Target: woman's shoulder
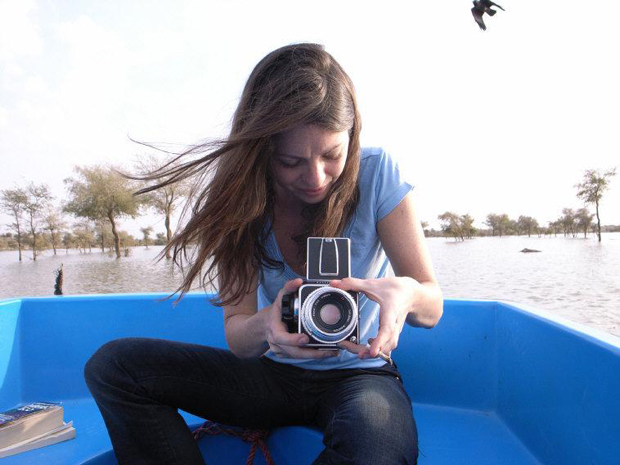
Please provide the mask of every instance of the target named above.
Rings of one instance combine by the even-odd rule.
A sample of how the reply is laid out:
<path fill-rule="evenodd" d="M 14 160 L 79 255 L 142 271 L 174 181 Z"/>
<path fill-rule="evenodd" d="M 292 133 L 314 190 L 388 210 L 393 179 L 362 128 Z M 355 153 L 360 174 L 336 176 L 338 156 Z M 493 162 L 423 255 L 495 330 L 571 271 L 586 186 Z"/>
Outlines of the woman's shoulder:
<path fill-rule="evenodd" d="M 386 151 L 381 147 L 362 147 L 361 152 L 360 160 L 363 162 L 375 161 L 379 160 L 383 157 L 388 155 Z"/>
<path fill-rule="evenodd" d="M 361 149 L 359 180 L 363 182 L 380 178 L 385 175 L 387 171 L 391 171 L 397 169 L 395 161 L 385 149 L 381 147 L 365 147 Z"/>

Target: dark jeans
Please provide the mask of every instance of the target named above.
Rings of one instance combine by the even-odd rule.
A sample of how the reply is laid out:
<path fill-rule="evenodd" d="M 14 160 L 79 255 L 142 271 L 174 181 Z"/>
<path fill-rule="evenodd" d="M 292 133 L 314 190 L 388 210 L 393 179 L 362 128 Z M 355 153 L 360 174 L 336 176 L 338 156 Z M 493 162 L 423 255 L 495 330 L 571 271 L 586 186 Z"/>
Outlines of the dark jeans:
<path fill-rule="evenodd" d="M 418 460 L 417 433 L 410 400 L 394 367 L 386 366 L 378 369 L 310 370 L 275 362 L 267 358 L 239 359 L 229 351 L 199 345 L 147 338 L 125 338 L 106 343 L 90 358 L 85 367 L 85 379 L 105 421 L 119 464 L 204 464 L 203 459 L 186 423 L 178 412 L 178 408 L 212 421 L 232 426 L 263 428 L 292 425 L 316 426 L 323 431 L 325 448 L 314 464 L 414 464 Z"/>

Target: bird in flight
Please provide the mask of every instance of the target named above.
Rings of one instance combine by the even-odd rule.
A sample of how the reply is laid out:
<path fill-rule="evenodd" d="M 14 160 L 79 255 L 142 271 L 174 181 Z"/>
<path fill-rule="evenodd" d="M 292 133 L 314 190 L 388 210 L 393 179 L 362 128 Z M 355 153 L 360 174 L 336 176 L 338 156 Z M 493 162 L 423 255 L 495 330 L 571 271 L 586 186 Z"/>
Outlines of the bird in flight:
<path fill-rule="evenodd" d="M 483 18 L 484 12 L 491 16 L 496 15 L 496 10 L 491 9 L 492 5 L 497 7 L 503 11 L 505 11 L 504 8 L 490 0 L 473 0 L 474 7 L 471 10 L 475 20 L 478 25 L 482 30 L 486 30 L 486 26 L 484 23 Z"/>

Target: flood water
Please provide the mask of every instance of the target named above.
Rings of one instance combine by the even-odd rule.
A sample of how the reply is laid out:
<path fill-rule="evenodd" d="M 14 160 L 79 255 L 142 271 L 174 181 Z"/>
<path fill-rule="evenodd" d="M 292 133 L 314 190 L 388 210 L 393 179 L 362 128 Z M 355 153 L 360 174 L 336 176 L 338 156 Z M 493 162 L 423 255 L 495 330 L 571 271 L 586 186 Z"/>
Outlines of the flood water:
<path fill-rule="evenodd" d="M 476 238 L 462 242 L 441 238 L 428 239 L 434 266 L 446 298 L 475 298 L 512 301 L 555 313 L 565 318 L 620 336 L 620 233 L 603 234 L 603 242 L 599 244 L 595 236 L 573 238 L 555 237 L 504 237 Z M 56 256 L 47 250 L 36 262 L 31 260 L 31 252 L 26 250 L 22 264 L 17 261 L 17 252 L 0 252 L 0 298 L 12 297 L 53 295 L 55 272 L 62 262 L 64 269 L 64 291 L 66 295 L 77 294 L 154 292 L 171 292 L 179 286 L 182 278 L 181 273 L 165 260 L 155 263 L 154 258 L 162 248 L 153 246 L 148 249 L 141 247 L 132 248 L 129 256 L 116 259 L 114 255 L 95 249 L 90 253 L 60 250 Z M 519 253 L 523 248 L 536 249 L 541 253 Z"/>

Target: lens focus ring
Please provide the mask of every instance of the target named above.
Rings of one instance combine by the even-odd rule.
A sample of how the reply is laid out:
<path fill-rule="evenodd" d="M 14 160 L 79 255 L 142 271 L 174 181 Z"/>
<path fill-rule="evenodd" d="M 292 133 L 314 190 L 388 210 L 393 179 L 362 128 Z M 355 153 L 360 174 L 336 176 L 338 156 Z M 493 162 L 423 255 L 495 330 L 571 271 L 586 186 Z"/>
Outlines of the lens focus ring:
<path fill-rule="evenodd" d="M 355 301 L 351 295 L 345 291 L 327 286 L 313 291 L 304 302 L 300 314 L 302 324 L 307 332 L 311 334 L 314 338 L 322 342 L 329 343 L 336 343 L 344 340 L 353 332 L 358 322 L 358 309 Z M 330 294 L 336 296 L 341 300 L 344 305 L 341 311 L 349 312 L 346 319 L 347 323 L 341 330 L 334 332 L 328 332 L 322 329 L 320 323 L 316 321 L 313 313 L 316 303 Z"/>

